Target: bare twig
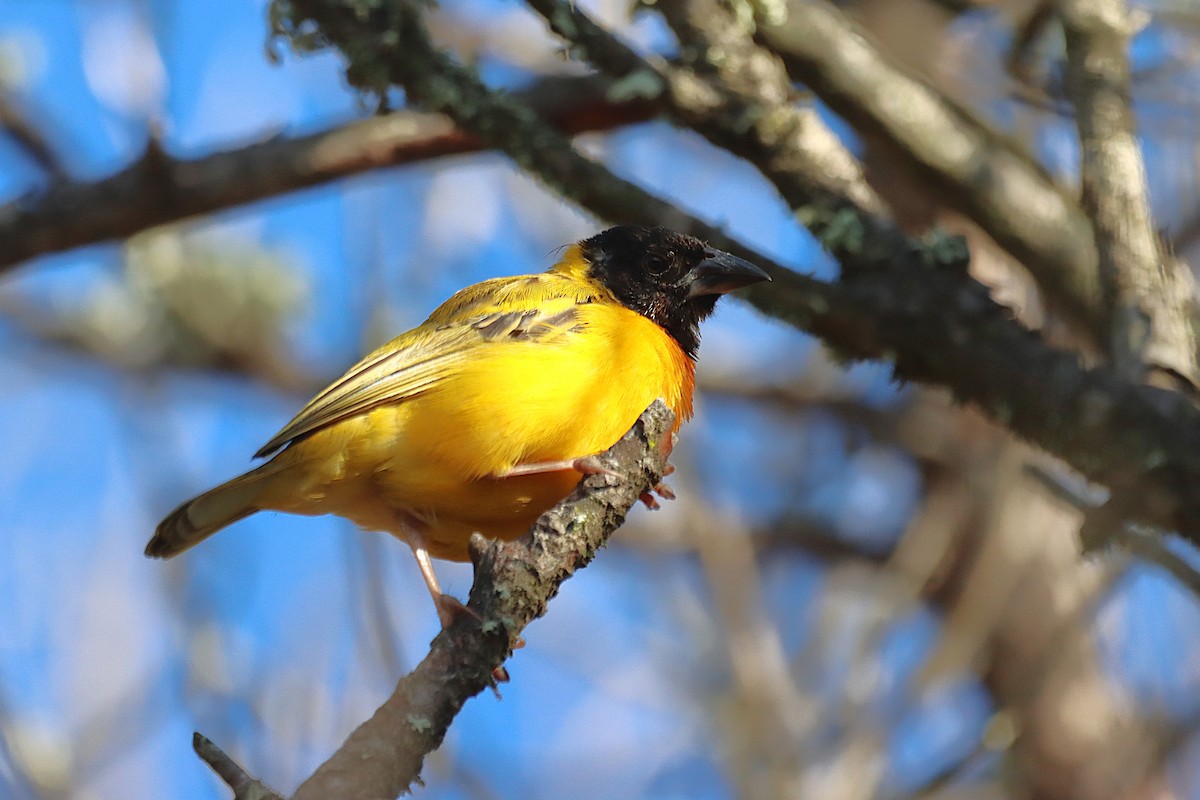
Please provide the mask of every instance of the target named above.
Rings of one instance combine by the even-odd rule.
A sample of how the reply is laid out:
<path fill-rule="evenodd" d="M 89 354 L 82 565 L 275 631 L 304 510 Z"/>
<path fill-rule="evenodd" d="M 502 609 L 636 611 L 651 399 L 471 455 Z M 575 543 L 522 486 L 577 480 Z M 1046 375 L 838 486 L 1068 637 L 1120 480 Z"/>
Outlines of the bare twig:
<path fill-rule="evenodd" d="M 515 542 L 489 542 L 476 533 L 470 545 L 476 569 L 468 606 L 479 618 L 464 615 L 435 639 L 427 656 L 412 672 L 401 679 L 391 697 L 297 790 L 293 800 L 376 800 L 396 797 L 418 780 L 425 756 L 439 746 L 455 716 L 467 700 L 494 683 L 494 671 L 507 659 L 526 624 L 543 614 L 562 582 L 588 564 L 644 492 L 663 478 L 675 416 L 658 400 L 641 417 L 632 429 L 600 458 L 604 466 L 621 477 L 603 474 L 587 476 L 571 495 L 541 517 L 527 536 Z M 244 785 L 245 773 L 226 759 L 218 771 L 230 786 Z"/>
<path fill-rule="evenodd" d="M 356 3 L 340 0 L 279 0 L 276 7 L 282 33 L 303 44 L 310 23 L 315 23 L 331 43 L 346 52 L 355 52 L 361 60 L 348 67 L 347 78 L 360 81 L 361 89 L 385 89 L 362 75 L 378 80 L 379 74 L 404 87 L 411 102 L 448 116 L 488 144 L 507 154 L 517 165 L 539 177 L 550 188 L 602 218 L 616 223 L 663 225 L 703 238 L 719 247 L 755 261 L 787 286 L 783 293 L 742 293 L 764 312 L 795 322 L 828 307 L 827 285 L 789 271 L 726 236 L 723 232 L 630 182 L 616 176 L 601 163 L 581 153 L 568 139 L 540 118 L 517 97 L 490 90 L 472 72 L 432 45 L 418 10 L 406 0 L 393 4 L 388 12 L 380 11 L 362 16 Z M 401 18 L 392 21 L 387 14 L 400 14 Z"/>
<path fill-rule="evenodd" d="M 193 736 L 193 747 L 198 756 L 233 790 L 235 800 L 284 800 L 281 796 L 251 776 L 210 740 L 196 731 Z"/>
<path fill-rule="evenodd" d="M 486 622 L 463 619 L 435 639 L 430 652 L 418 667 L 401 681 L 388 701 L 296 792 L 295 800 L 350 800 L 396 796 L 417 779 L 424 756 L 438 746 L 462 703 L 491 684 L 493 671 L 505 660 L 524 626 L 542 613 L 562 582 L 588 563 L 642 493 L 659 482 L 667 464 L 663 447 L 670 439 L 675 416 L 660 402 L 650 407 L 631 431 L 603 456 L 605 466 L 623 476 L 619 481 L 604 475 L 588 476 L 572 495 L 541 517 L 527 538 L 514 542 L 486 542 L 476 535 L 471 544 L 477 571 L 468 606 Z"/>

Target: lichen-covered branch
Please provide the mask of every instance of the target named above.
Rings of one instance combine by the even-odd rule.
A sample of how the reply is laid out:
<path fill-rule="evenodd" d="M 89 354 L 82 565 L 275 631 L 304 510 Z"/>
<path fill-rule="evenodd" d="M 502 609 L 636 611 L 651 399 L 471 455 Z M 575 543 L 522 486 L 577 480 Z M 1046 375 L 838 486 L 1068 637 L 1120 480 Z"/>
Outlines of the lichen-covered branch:
<path fill-rule="evenodd" d="M 1196 337 L 1192 322 L 1196 287 L 1190 271 L 1163 252 L 1151 217 L 1145 171 L 1131 104 L 1128 48 L 1134 25 L 1124 0 L 1070 0 L 1061 6 L 1068 60 L 1069 95 L 1074 101 L 1081 148 L 1080 174 L 1083 206 L 1093 221 L 1101 275 L 1110 309 L 1110 351 L 1117 369 L 1139 381 L 1148 366 L 1156 366 L 1178 374 L 1194 385 L 1200 383 L 1196 361 Z"/>
<path fill-rule="evenodd" d="M 694 129 L 714 144 L 749 160 L 769 179 L 792 208 L 837 208 L 845 199 L 870 213 L 884 213 L 883 204 L 866 182 L 859 163 L 811 108 L 795 105 L 791 80 L 778 58 L 754 42 L 726 7 L 712 0 L 683 0 L 659 6 L 661 11 L 681 37 L 681 66 L 645 59 L 569 0 L 527 0 L 529 6 L 541 14 L 553 31 L 570 43 L 572 52 L 591 62 L 618 83 L 638 81 L 655 86 L 657 99 L 676 124 Z"/>
<path fill-rule="evenodd" d="M 189 160 L 171 158 L 153 145 L 140 160 L 113 176 L 96 182 L 59 181 L 41 193 L 0 206 L 0 273 L 36 256 L 129 236 L 151 227 L 283 194 L 370 171 L 450 155 L 479 151 L 486 146 L 475 136 L 461 130 L 443 116 L 405 111 L 346 124 L 315 134 L 290 138 L 278 138 Z M 566 135 L 616 127 L 646 120 L 654 114 L 654 106 L 637 97 L 611 99 L 607 82 L 593 78 L 547 78 L 520 94 L 534 111 Z"/>
<path fill-rule="evenodd" d="M 570 496 L 543 515 L 525 538 L 512 542 L 487 541 L 476 533 L 470 544 L 476 572 L 468 606 L 480 619 L 464 615 L 434 640 L 429 653 L 415 669 L 400 680 L 391 696 L 297 791 L 292 800 L 378 800 L 397 797 L 418 781 L 425 756 L 440 745 L 451 723 L 466 701 L 494 683 L 493 671 L 505 662 L 526 625 L 546 612 L 547 605 L 564 581 L 588 564 L 642 494 L 662 480 L 671 446 L 675 416 L 662 401 L 655 401 L 623 438 L 599 458 L 602 465 L 619 477 L 601 474 L 587 476 Z M 239 769 L 225 771 L 234 776 L 246 774 Z"/>

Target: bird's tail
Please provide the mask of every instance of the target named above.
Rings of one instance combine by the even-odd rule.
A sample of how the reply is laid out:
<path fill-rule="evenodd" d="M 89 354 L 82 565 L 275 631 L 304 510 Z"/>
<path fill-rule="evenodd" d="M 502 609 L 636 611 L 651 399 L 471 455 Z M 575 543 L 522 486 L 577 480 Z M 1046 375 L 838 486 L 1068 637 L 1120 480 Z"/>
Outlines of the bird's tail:
<path fill-rule="evenodd" d="M 262 490 L 261 479 L 270 473 L 265 466 L 233 479 L 182 504 L 160 523 L 145 549 L 145 555 L 158 558 L 170 558 L 190 548 L 229 525 L 260 510 L 256 503 Z"/>

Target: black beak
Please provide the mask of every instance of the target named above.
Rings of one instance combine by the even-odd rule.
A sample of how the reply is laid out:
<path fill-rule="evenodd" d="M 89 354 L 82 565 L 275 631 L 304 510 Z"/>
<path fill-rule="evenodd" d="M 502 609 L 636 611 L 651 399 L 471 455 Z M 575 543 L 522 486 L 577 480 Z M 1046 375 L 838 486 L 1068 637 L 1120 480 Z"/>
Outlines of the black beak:
<path fill-rule="evenodd" d="M 760 268 L 749 262 L 714 248 L 705 248 L 705 258 L 682 277 L 677 286 L 689 288 L 686 296 L 690 299 L 707 295 L 720 295 L 761 281 L 771 281 L 769 275 Z"/>

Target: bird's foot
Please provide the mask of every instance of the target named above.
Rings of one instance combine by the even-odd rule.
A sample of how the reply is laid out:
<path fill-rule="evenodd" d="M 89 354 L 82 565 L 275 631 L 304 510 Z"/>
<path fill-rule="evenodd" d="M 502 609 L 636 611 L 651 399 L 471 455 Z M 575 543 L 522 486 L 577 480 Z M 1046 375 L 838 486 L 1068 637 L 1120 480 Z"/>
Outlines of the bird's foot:
<path fill-rule="evenodd" d="M 619 478 L 621 477 L 620 473 L 614 471 L 603 465 L 600 461 L 599 455 L 590 455 L 576 459 L 572 463 L 572 468 L 584 475 L 605 475 L 610 477 Z"/>
<path fill-rule="evenodd" d="M 516 465 L 503 472 L 491 476 L 496 479 L 502 479 L 516 476 L 547 473 L 573 469 L 585 475 L 601 474 L 620 478 L 620 474 L 600 464 L 599 455 L 591 455 L 578 458 Z"/>
<path fill-rule="evenodd" d="M 565 458 L 561 461 L 541 461 L 530 464 L 520 464 L 493 475 L 497 480 L 506 477 L 514 477 L 518 475 L 540 475 L 546 473 L 556 473 L 568 469 L 572 469 L 584 475 L 607 475 L 613 477 L 620 477 L 620 473 L 616 473 L 601 463 L 599 454 L 577 458 Z"/>
<path fill-rule="evenodd" d="M 651 510 L 658 510 L 661 506 L 655 497 L 655 493 L 664 500 L 672 500 L 676 499 L 676 495 L 672 489 L 664 482 L 660 482 L 649 491 L 643 493 L 638 497 L 644 505 Z"/>

